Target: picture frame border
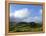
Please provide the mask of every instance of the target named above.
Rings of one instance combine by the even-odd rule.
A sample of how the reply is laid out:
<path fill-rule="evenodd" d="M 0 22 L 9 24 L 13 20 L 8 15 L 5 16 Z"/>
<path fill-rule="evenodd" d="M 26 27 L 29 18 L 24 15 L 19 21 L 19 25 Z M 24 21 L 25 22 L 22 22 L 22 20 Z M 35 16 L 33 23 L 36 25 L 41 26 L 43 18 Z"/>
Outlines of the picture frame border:
<path fill-rule="evenodd" d="M 28 34 L 32 34 L 43 33 L 45 32 L 45 3 L 43 2 L 30 2 L 18 1 L 5 1 L 5 35 L 17 35 Z M 43 8 L 42 11 L 43 9 L 42 14 L 42 16 L 43 20 L 42 18 L 43 24 L 43 32 L 21 32 L 11 33 L 7 30 L 10 30 L 8 29 L 9 27 L 8 22 L 9 24 L 9 14 L 10 8 L 9 7 L 9 3 L 21 4 L 35 4 L 33 5 L 38 4 L 42 4 Z"/>

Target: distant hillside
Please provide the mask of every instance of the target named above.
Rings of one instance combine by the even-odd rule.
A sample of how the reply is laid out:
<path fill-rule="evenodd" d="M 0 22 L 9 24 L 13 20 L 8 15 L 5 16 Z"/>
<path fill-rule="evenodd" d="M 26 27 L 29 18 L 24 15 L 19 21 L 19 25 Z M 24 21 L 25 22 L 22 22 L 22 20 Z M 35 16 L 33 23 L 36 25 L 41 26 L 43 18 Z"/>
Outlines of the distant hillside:
<path fill-rule="evenodd" d="M 21 31 L 32 31 L 32 29 L 37 30 L 35 28 L 37 28 L 38 29 L 39 28 L 40 31 L 42 29 L 41 27 L 42 27 L 42 24 L 41 23 L 30 22 L 30 23 L 27 23 L 27 22 L 19 22 L 19 23 L 16 23 L 16 22 L 10 22 L 10 24 L 9 24 L 10 26 L 9 26 L 10 28 L 9 27 L 10 31 L 14 31 L 14 32 L 21 32 Z M 41 28 L 41 29 L 40 29 Z M 23 30 L 22 30 L 23 29 Z M 37 31 L 38 31 L 38 30 Z"/>

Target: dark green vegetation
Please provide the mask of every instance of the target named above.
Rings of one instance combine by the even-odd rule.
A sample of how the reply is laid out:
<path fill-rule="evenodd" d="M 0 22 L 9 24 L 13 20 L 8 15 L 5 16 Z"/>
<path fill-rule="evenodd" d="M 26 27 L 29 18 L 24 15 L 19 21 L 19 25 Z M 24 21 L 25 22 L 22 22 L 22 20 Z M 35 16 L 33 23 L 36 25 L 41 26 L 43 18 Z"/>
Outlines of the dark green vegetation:
<path fill-rule="evenodd" d="M 31 23 L 23 22 L 18 23 L 12 22 L 10 22 L 9 31 L 12 32 L 38 32 L 42 31 L 42 24 L 41 23 L 29 22 Z"/>

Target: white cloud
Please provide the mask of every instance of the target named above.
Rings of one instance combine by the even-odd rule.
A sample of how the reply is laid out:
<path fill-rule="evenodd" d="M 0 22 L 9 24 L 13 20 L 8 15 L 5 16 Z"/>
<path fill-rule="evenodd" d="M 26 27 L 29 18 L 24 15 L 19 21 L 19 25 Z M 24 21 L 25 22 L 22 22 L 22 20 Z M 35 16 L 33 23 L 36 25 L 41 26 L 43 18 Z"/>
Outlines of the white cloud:
<path fill-rule="evenodd" d="M 29 12 L 27 8 L 22 8 L 24 9 L 17 10 L 15 11 L 14 16 L 18 18 L 24 18 L 28 16 L 29 14 Z"/>
<path fill-rule="evenodd" d="M 40 9 L 40 13 L 42 14 L 42 9 Z"/>
<path fill-rule="evenodd" d="M 28 18 L 21 20 L 27 22 L 31 22 L 32 18 L 33 17 L 28 17 Z"/>
<path fill-rule="evenodd" d="M 40 17 L 35 16 L 34 19 L 37 24 L 40 20 Z"/>
<path fill-rule="evenodd" d="M 34 19 L 37 20 L 40 18 L 36 16 L 35 15 Z"/>
<path fill-rule="evenodd" d="M 37 22 L 35 23 L 42 21 L 40 20 L 41 18 L 37 16 L 33 17 L 29 16 L 31 17 L 28 16 L 31 15 L 31 14 L 28 9 L 29 8 L 22 8 L 24 9 L 15 10 L 15 12 L 14 13 L 10 13 L 10 16 L 15 16 L 13 17 L 21 19 L 21 21 L 28 22 Z M 42 14 L 42 9 L 40 9 L 40 13 Z M 26 19 L 26 17 L 27 17 L 27 18 Z M 23 18 L 24 18 L 24 19 L 23 20 Z"/>
<path fill-rule="evenodd" d="M 10 17 L 14 16 L 13 15 L 13 13 L 10 13 Z"/>
<path fill-rule="evenodd" d="M 30 22 L 36 22 L 36 23 L 40 22 L 40 18 L 36 16 L 34 17 L 29 17 L 26 19 L 25 19 L 21 21 Z"/>

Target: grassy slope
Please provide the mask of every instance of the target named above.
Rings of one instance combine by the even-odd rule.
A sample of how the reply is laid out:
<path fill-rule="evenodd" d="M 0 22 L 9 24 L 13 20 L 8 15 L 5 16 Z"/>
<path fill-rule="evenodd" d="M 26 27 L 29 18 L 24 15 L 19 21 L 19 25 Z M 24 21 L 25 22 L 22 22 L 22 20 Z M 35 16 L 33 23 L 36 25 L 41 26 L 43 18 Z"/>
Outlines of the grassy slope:
<path fill-rule="evenodd" d="M 16 24 L 12 22 L 10 24 L 10 29 L 9 27 L 10 30 L 8 31 L 13 32 L 37 32 L 42 31 L 42 24 L 40 23 L 41 24 L 37 23 L 31 22 L 30 23 L 22 22 Z M 13 24 L 14 24 L 14 25 L 13 26 Z"/>

